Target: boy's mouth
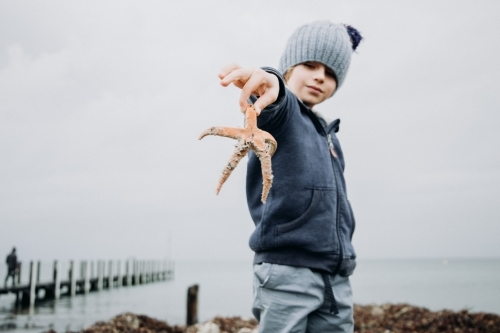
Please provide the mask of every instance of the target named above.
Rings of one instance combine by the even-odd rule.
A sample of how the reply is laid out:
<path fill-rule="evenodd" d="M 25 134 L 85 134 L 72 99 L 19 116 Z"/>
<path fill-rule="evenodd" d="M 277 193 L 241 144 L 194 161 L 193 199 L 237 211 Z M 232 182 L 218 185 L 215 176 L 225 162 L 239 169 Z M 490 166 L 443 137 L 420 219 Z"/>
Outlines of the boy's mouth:
<path fill-rule="evenodd" d="M 324 92 L 319 88 L 315 86 L 306 86 L 309 88 L 320 93 Z"/>

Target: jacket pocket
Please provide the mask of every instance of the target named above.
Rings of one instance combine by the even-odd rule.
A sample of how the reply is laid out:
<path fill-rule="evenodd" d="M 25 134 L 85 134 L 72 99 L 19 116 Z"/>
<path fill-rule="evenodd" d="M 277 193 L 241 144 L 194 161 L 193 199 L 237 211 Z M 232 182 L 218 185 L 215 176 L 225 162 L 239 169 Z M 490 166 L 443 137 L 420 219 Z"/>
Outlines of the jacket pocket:
<path fill-rule="evenodd" d="M 356 224 L 355 217 L 353 212 L 352 207 L 349 201 L 347 201 L 348 203 L 349 208 L 351 217 L 352 225 L 352 227 L 350 235 L 350 240 L 352 240 L 353 234 L 355 230 Z"/>
<path fill-rule="evenodd" d="M 336 227 L 337 223 L 336 219 L 337 213 L 337 200 L 336 191 L 332 188 L 315 187 L 307 189 L 310 198 L 309 204 L 303 213 L 298 217 L 288 222 L 278 224 L 274 228 L 274 244 L 276 248 L 284 248 L 288 247 L 301 248 L 307 251 L 314 252 L 327 252 L 331 253 L 339 251 L 338 237 Z M 306 198 L 308 197 L 303 195 L 307 192 L 303 192 L 302 196 Z"/>
<path fill-rule="evenodd" d="M 311 202 L 309 206 L 305 212 L 295 220 L 276 226 L 276 231 L 277 235 L 286 233 L 291 231 L 300 227 L 310 219 L 318 205 L 320 201 L 321 197 L 321 191 L 313 190 L 313 194 Z"/>

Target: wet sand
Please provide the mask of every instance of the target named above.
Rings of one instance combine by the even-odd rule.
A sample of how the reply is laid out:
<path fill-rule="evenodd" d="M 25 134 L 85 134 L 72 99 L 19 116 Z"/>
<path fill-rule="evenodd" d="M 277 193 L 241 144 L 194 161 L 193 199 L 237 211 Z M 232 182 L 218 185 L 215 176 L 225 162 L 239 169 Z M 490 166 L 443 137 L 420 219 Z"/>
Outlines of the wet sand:
<path fill-rule="evenodd" d="M 495 314 L 481 313 L 471 313 L 466 310 L 456 312 L 447 310 L 439 311 L 430 311 L 425 308 L 412 306 L 407 304 L 386 304 L 382 305 L 355 305 L 355 333 L 431 333 L 435 332 L 454 333 L 500 333 L 500 316 Z M 80 333 L 116 333 L 120 332 L 133 333 L 245 333 L 256 333 L 259 325 L 255 319 L 243 319 L 239 317 L 224 318 L 218 317 L 204 323 L 192 326 L 171 326 L 165 322 L 154 319 L 144 315 L 138 315 L 131 313 L 125 313 L 115 317 L 108 322 L 99 322 L 85 329 Z M 46 333 L 55 333 L 53 330 Z"/>

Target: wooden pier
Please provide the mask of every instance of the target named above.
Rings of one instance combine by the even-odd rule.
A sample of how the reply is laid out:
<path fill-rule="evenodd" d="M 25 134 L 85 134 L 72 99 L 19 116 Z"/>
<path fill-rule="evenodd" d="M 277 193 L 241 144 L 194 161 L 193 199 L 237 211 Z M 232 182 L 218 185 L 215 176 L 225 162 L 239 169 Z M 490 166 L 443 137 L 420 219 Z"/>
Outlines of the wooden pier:
<path fill-rule="evenodd" d="M 15 279 L 17 285 L 8 287 L 0 286 L 0 295 L 11 293 L 16 294 L 16 303 L 24 305 L 34 306 L 36 301 L 58 299 L 62 296 L 68 296 L 72 297 L 78 294 L 87 294 L 91 292 L 97 292 L 101 290 L 132 286 L 174 279 L 174 262 L 170 260 L 134 260 L 122 261 L 81 261 L 78 278 L 76 272 L 76 266 L 74 261 L 70 261 L 65 280 L 63 276 L 60 261 L 54 261 L 53 268 L 52 281 L 44 282 L 40 281 L 41 262 L 30 261 L 29 282 L 23 285 L 20 278 L 20 268 Z"/>

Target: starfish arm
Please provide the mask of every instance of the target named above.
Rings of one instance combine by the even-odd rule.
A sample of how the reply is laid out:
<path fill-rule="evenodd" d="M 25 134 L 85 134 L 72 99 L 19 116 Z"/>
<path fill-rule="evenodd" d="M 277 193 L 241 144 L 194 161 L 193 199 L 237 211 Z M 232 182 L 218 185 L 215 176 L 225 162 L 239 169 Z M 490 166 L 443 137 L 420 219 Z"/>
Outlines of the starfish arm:
<path fill-rule="evenodd" d="M 253 132 L 254 131 L 257 129 L 257 119 L 256 121 L 257 115 L 255 109 L 252 104 L 245 110 L 245 127 L 249 129 L 249 130 Z"/>
<path fill-rule="evenodd" d="M 242 158 L 247 154 L 249 147 L 243 140 L 238 140 L 238 142 L 235 147 L 236 147 L 225 168 L 224 168 L 221 176 L 216 190 L 216 194 L 218 194 L 221 188 L 232 172 L 236 167 Z"/>
<path fill-rule="evenodd" d="M 273 156 L 277 148 L 277 142 L 272 135 L 267 132 L 263 131 L 260 131 L 263 133 L 261 133 L 267 146 L 267 151 L 271 157 L 272 156 Z"/>
<path fill-rule="evenodd" d="M 257 157 L 258 156 L 261 163 L 262 174 L 263 182 L 263 188 L 261 198 L 262 203 L 266 203 L 268 195 L 272 185 L 273 179 L 272 169 L 271 162 L 271 156 L 268 154 L 264 154 L 258 153 L 256 152 Z"/>
<path fill-rule="evenodd" d="M 218 127 L 211 127 L 204 131 L 203 131 L 199 137 L 199 140 L 203 139 L 205 136 L 210 135 L 220 136 L 227 137 L 237 140 L 243 136 L 245 132 L 244 128 L 219 127 Z"/>

